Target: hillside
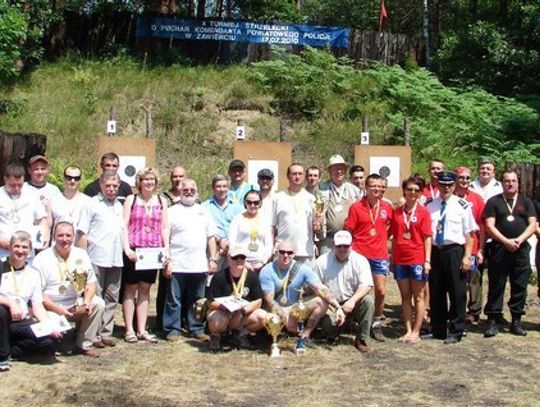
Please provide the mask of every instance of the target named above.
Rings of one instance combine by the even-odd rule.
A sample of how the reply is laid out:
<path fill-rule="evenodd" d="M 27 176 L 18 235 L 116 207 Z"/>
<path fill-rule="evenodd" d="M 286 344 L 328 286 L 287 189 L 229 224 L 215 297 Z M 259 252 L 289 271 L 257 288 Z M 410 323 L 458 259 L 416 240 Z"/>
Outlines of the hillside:
<path fill-rule="evenodd" d="M 491 155 L 501 162 L 513 159 L 539 161 L 540 122 L 538 111 L 512 99 L 501 99 L 477 89 L 456 90 L 444 86 L 432 75 L 422 69 L 404 70 L 398 67 L 372 66 L 361 70 L 322 51 L 308 50 L 303 58 L 283 55 L 276 60 L 249 66 L 241 65 L 228 67 L 198 66 L 149 67 L 130 59 L 118 58 L 105 61 L 92 61 L 69 58 L 39 67 L 16 85 L 3 91 L 0 100 L 0 128 L 5 131 L 42 133 L 48 136 L 48 155 L 52 157 L 56 175 L 68 163 L 77 162 L 85 168 L 86 178 L 94 177 L 96 137 L 104 134 L 110 108 L 115 107 L 119 136 L 145 137 L 145 108 L 152 111 L 154 134 L 157 140 L 159 167 L 165 175 L 173 164 L 184 164 L 207 193 L 209 176 L 217 172 L 224 172 L 231 157 L 236 123 L 239 119 L 245 122 L 248 140 L 278 140 L 281 120 L 286 120 L 286 140 L 294 143 L 294 159 L 308 165 L 325 165 L 330 154 L 339 153 L 352 162 L 354 145 L 358 141 L 362 115 L 368 115 L 372 144 L 403 144 L 402 119 L 409 118 L 414 170 L 424 172 L 428 158 L 441 157 L 452 165 L 473 165 L 478 155 Z"/>

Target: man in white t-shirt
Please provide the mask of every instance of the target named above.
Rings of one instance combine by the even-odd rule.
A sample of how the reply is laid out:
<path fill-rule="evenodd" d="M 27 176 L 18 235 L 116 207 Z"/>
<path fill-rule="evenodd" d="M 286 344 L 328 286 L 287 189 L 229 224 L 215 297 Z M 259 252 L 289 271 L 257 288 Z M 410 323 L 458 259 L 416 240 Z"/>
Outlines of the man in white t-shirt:
<path fill-rule="evenodd" d="M 276 194 L 273 204 L 273 212 L 272 223 L 275 239 L 275 243 L 274 248 L 278 246 L 280 242 L 287 241 L 292 242 L 294 246 L 295 260 L 303 262 L 310 261 L 314 258 L 313 224 L 313 204 L 316 198 L 306 191 L 303 187 L 305 179 L 305 172 L 303 167 L 299 163 L 294 163 L 289 166 L 287 170 L 287 176 L 289 183 L 288 188 Z"/>
<path fill-rule="evenodd" d="M 42 155 L 35 155 L 29 159 L 27 167 L 29 178 L 24 184 L 23 188 L 31 191 L 38 195 L 43 205 L 46 207 L 51 198 L 61 193 L 59 189 L 56 185 L 47 182 L 47 177 L 49 173 L 48 165 L 48 161 L 46 157 Z"/>
<path fill-rule="evenodd" d="M 204 297 L 205 292 L 206 275 L 217 272 L 218 253 L 215 238 L 217 231 L 214 221 L 207 209 L 196 202 L 197 196 L 197 186 L 194 180 L 187 178 L 181 182 L 181 201 L 169 209 L 170 245 L 170 260 L 163 272 L 165 277 L 171 279 L 166 296 L 163 317 L 163 330 L 168 341 L 175 341 L 179 339 L 181 328 L 181 311 L 182 299 L 185 295 L 188 311 L 188 328 L 190 335 L 202 342 L 211 339 L 204 332 L 204 323 L 194 317 L 193 306 L 196 301 Z M 210 260 L 207 259 L 207 249 L 210 254 Z"/>
<path fill-rule="evenodd" d="M 352 237 L 350 233 L 342 230 L 335 233 L 333 238 L 334 242 L 333 250 L 320 256 L 315 263 L 314 270 L 331 294 L 339 302 L 340 307 L 336 309 L 329 309 L 321 321 L 321 327 L 326 333 L 328 338 L 337 341 L 341 330 L 347 322 L 355 322 L 355 330 L 356 338 L 354 344 L 355 348 L 361 352 L 367 352 L 371 350 L 366 341 L 369 337 L 375 308 L 373 298 L 370 294 L 373 286 L 373 280 L 369 263 L 365 257 L 351 250 Z"/>
<path fill-rule="evenodd" d="M 0 188 L 0 259 L 5 259 L 9 253 L 9 242 L 11 237 L 15 231 L 24 231 L 28 233 L 32 236 L 33 242 L 32 246 L 36 249 L 43 249 L 47 247 L 49 243 L 49 229 L 47 223 L 47 216 L 45 208 L 41 203 L 37 195 L 28 189 L 23 187 L 24 181 L 24 169 L 21 165 L 15 164 L 11 164 L 6 167 L 4 178 L 5 185 Z M 33 251 L 30 252 L 29 258 L 33 258 Z"/>
<path fill-rule="evenodd" d="M 35 257 L 33 265 L 41 274 L 44 305 L 47 310 L 77 323 L 78 333 L 76 340 L 76 350 L 83 355 L 93 357 L 99 357 L 99 353 L 92 349 L 93 345 L 97 347 L 105 347 L 97 338 L 105 305 L 103 299 L 96 295 L 97 291 L 97 280 L 89 257 L 86 251 L 73 246 L 74 232 L 73 224 L 68 221 L 61 221 L 56 224 L 53 234 L 55 245 L 41 252 Z M 86 281 L 81 282 L 81 287 L 77 287 L 75 278 L 77 274 L 86 276 Z"/>
<path fill-rule="evenodd" d="M 470 183 L 469 188 L 480 195 L 483 199 L 485 203 L 490 198 L 503 192 L 503 188 L 501 183 L 495 179 L 495 166 L 493 161 L 487 157 L 480 160 L 478 167 L 478 175 L 476 179 Z"/>

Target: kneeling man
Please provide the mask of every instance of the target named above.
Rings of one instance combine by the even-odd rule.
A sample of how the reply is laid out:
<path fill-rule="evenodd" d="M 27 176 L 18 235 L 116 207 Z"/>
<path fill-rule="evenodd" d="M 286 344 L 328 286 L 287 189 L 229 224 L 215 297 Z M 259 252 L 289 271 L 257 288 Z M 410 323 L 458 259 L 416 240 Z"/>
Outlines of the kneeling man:
<path fill-rule="evenodd" d="M 319 321 L 326 314 L 329 304 L 338 309 L 339 305 L 319 279 L 312 269 L 304 264 L 294 261 L 294 253 L 293 244 L 288 241 L 282 241 L 278 246 L 278 260 L 268 264 L 262 268 L 259 277 L 264 296 L 265 307 L 268 311 L 282 316 L 286 321 L 286 327 L 289 332 L 297 332 L 298 321 L 290 314 L 291 306 L 298 301 L 300 289 L 306 285 L 317 295 L 306 299 L 305 304 L 307 308 L 307 320 L 304 330 L 299 336 L 303 339 L 308 339 Z"/>
<path fill-rule="evenodd" d="M 322 328 L 329 338 L 338 338 L 341 330 L 346 322 L 356 322 L 355 332 L 356 336 L 354 347 L 361 352 L 368 352 L 372 349 L 367 345 L 366 341 L 369 336 L 374 313 L 374 302 L 370 293 L 373 286 L 373 280 L 369 263 L 365 257 L 351 250 L 352 235 L 347 231 L 339 231 L 334 234 L 334 246 L 332 252 L 320 256 L 315 263 L 314 270 L 322 282 L 329 290 L 331 294 L 339 302 L 339 307 L 333 310 L 328 310 L 321 323 Z"/>
<path fill-rule="evenodd" d="M 263 295 L 257 274 L 247 270 L 245 262 L 247 255 L 245 249 L 238 247 L 231 250 L 228 255 L 228 268 L 218 272 L 212 280 L 207 296 L 209 302 L 207 318 L 207 324 L 211 337 L 210 349 L 217 352 L 221 347 L 221 334 L 228 332 L 233 332 L 234 345 L 241 348 L 252 348 L 247 336 L 251 332 L 255 332 L 263 328 L 267 312 L 261 309 Z M 231 311 L 220 298 L 234 296 L 234 301 L 241 304 L 241 308 Z"/>
<path fill-rule="evenodd" d="M 74 230 L 72 223 L 68 221 L 61 221 L 56 224 L 54 231 L 54 237 L 55 245 L 41 252 L 35 257 L 33 265 L 41 274 L 44 305 L 47 310 L 64 316 L 69 320 L 76 321 L 78 330 L 76 341 L 77 352 L 92 357 L 98 357 L 99 353 L 92 349 L 93 345 L 100 348 L 105 346 L 96 340 L 105 305 L 103 299 L 96 295 L 97 281 L 90 259 L 86 251 L 73 246 Z M 83 294 L 83 306 L 76 306 L 78 294 L 69 278 L 70 273 L 76 272 L 87 274 L 86 284 Z"/>

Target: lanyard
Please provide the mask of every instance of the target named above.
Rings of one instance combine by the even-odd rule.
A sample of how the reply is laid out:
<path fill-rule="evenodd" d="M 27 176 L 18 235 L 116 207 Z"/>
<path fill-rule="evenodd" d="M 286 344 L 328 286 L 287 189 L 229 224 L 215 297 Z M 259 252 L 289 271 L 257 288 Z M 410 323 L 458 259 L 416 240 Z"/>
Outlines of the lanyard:
<path fill-rule="evenodd" d="M 232 276 L 233 275 L 230 275 L 233 288 L 233 296 L 237 298 L 237 299 L 241 299 L 244 289 L 245 283 L 247 276 L 247 272 L 246 268 L 244 268 L 240 277 L 238 281 L 238 284 L 236 284 Z"/>
<path fill-rule="evenodd" d="M 55 252 L 53 253 L 55 254 L 57 261 L 57 268 L 60 278 L 61 283 L 65 281 L 66 277 L 66 273 L 68 269 L 67 262 L 68 264 L 70 256 L 65 260 L 64 260 Z"/>
<path fill-rule="evenodd" d="M 376 209 L 375 216 L 373 216 L 371 206 L 368 200 L 366 198 L 366 203 L 367 203 L 370 220 L 374 228 L 379 215 L 380 205 L 380 200 L 377 200 L 377 202 L 375 206 L 373 207 Z"/>
<path fill-rule="evenodd" d="M 258 237 L 259 223 L 260 217 L 259 219 L 258 213 L 256 216 L 252 218 L 246 217 L 250 226 L 250 234 L 251 242 L 256 242 L 256 241 Z"/>
<path fill-rule="evenodd" d="M 516 194 L 514 200 L 513 198 L 512 206 L 510 206 L 507 199 L 503 196 L 504 201 L 509 211 L 509 215 L 511 216 L 515 207 L 517 202 L 518 194 Z"/>
<path fill-rule="evenodd" d="M 12 272 L 13 282 L 14 290 L 17 297 L 20 297 L 20 289 L 16 276 L 15 277 L 16 272 L 14 268 L 10 262 L 10 272 Z M 23 268 L 21 273 L 22 277 L 21 287 L 23 285 L 25 278 L 26 274 L 23 272 L 27 269 L 25 268 L 27 267 Z"/>
<path fill-rule="evenodd" d="M 403 218 L 406 229 L 408 232 L 410 229 L 410 224 L 415 215 L 417 205 L 416 201 L 412 209 L 411 210 L 409 219 L 408 217 L 407 219 L 406 206 L 404 206 L 403 211 Z"/>

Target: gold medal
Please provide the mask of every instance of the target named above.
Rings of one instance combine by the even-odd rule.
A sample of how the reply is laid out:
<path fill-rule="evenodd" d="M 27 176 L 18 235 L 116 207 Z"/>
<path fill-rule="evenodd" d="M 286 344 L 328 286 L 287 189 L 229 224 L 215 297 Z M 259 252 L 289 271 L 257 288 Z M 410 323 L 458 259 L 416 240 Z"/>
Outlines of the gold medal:
<path fill-rule="evenodd" d="M 369 233 L 370 233 L 371 236 L 376 236 L 376 229 L 374 228 L 372 228 Z"/>
<path fill-rule="evenodd" d="M 411 239 L 411 233 L 409 232 L 404 232 L 403 235 L 403 239 L 407 240 Z"/>
<path fill-rule="evenodd" d="M 248 249 L 251 251 L 256 252 L 259 248 L 259 247 L 257 243 L 252 241 L 248 246 Z"/>
<path fill-rule="evenodd" d="M 64 285 L 60 285 L 59 289 L 58 290 L 60 294 L 64 294 L 67 290 L 67 287 Z"/>
<path fill-rule="evenodd" d="M 280 299 L 280 303 L 283 305 L 286 305 L 288 301 L 288 299 L 286 295 L 284 293 Z"/>

